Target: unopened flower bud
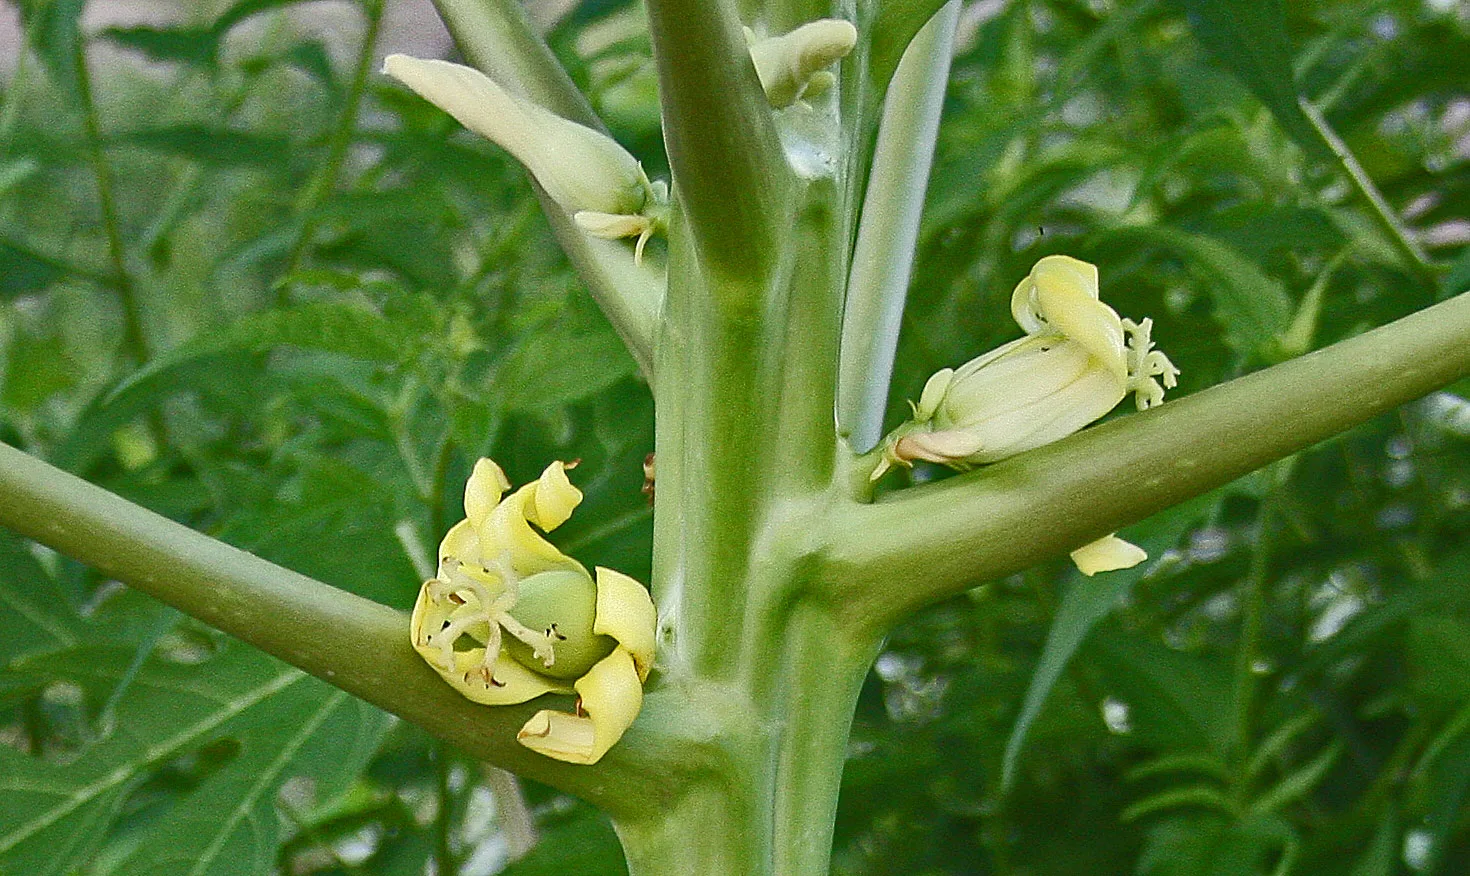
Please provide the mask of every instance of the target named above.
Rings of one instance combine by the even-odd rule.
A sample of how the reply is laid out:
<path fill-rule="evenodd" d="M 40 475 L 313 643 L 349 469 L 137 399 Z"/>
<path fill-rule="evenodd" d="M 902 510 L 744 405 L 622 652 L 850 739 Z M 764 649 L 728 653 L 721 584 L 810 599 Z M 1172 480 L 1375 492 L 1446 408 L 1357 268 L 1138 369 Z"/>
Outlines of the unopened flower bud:
<path fill-rule="evenodd" d="M 835 77 L 825 69 L 850 53 L 857 41 L 857 30 L 850 22 L 839 19 L 822 19 L 807 23 L 783 35 L 758 39 L 748 28 L 746 34 L 752 60 L 763 88 L 771 105 L 776 108 L 785 108 L 807 97 L 815 97 L 835 83 Z"/>
<path fill-rule="evenodd" d="M 397 54 L 386 57 L 382 70 L 457 119 L 465 127 L 501 146 L 522 163 L 555 203 L 576 217 L 578 225 L 599 238 L 639 236 L 639 256 L 648 235 L 660 228 L 668 189 L 654 187 L 635 158 L 614 140 L 593 129 L 561 117 L 528 100 L 512 94 L 476 69 L 444 61 L 419 59 Z"/>

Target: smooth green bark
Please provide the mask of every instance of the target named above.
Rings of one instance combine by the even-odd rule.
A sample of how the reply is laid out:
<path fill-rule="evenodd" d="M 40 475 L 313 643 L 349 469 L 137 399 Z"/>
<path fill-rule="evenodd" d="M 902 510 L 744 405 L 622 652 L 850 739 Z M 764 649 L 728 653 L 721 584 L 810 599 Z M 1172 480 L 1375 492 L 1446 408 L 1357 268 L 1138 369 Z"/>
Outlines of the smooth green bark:
<path fill-rule="evenodd" d="M 857 614 L 885 625 L 922 606 L 994 577 L 1016 571 L 1069 550 L 1298 451 L 1470 374 L 1470 293 L 1465 293 L 1362 335 L 1139 414 L 1125 416 L 1025 454 L 937 484 L 900 491 L 875 504 L 846 506 L 830 554 L 832 585 L 848 595 Z"/>
<path fill-rule="evenodd" d="M 883 635 L 910 611 L 975 584 L 1044 560 L 1289 454 L 1470 373 L 1470 296 L 1463 296 L 1328 349 L 1102 426 L 977 472 L 866 503 L 874 458 L 852 455 L 841 445 L 836 417 L 844 311 L 850 332 L 883 332 L 872 347 L 848 355 L 847 385 L 861 390 L 849 410 L 869 439 L 888 393 L 889 365 L 933 131 L 954 9 L 933 26 L 891 88 L 912 106 L 877 119 L 878 102 L 908 41 L 943 4 L 934 0 L 863 5 L 877 19 L 843 66 L 835 99 L 816 107 L 771 111 L 748 59 L 733 2 L 648 0 L 675 190 L 666 269 L 633 266 L 627 245 L 588 240 L 553 203 L 542 202 L 568 253 L 647 373 L 655 376 L 657 475 L 652 592 L 660 608 L 660 649 L 641 716 L 625 738 L 598 765 L 580 768 L 545 759 L 514 743 L 514 732 L 542 703 L 493 708 L 470 704 L 449 688 L 411 651 L 405 615 L 268 563 L 153 514 L 0 444 L 0 522 L 426 728 L 478 757 L 578 795 L 610 812 L 636 876 L 820 876 L 827 868 L 846 743 L 858 692 Z M 512 0 L 435 0 L 468 58 L 488 73 L 569 118 L 601 127 L 583 98 Z M 819 8 L 804 0 L 765 5 L 748 0 L 740 8 L 784 27 Z"/>

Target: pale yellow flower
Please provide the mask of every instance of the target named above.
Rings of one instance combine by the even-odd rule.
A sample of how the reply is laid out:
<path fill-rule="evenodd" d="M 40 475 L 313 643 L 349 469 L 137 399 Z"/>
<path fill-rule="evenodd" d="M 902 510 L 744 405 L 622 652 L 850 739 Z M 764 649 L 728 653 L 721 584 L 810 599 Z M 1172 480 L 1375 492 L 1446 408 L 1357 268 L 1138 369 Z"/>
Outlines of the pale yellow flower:
<path fill-rule="evenodd" d="M 490 706 L 522 703 L 547 693 L 577 693 L 580 699 L 577 715 L 543 710 L 527 722 L 518 737 L 522 743 L 549 756 L 576 763 L 593 764 L 622 736 L 641 708 L 643 686 L 653 662 L 656 613 L 647 591 L 637 582 L 613 570 L 597 567 L 595 579 L 580 563 L 560 552 L 535 531 L 549 532 L 564 523 L 583 496 L 567 479 L 565 463 L 552 463 L 537 480 L 504 497 L 511 484 L 492 460 L 479 459 L 465 489 L 466 518 L 451 528 L 440 545 L 438 575 L 422 586 L 411 620 L 412 646 L 447 682 L 468 699 Z"/>
<path fill-rule="evenodd" d="M 1140 411 L 1161 403 L 1166 389 L 1175 387 L 1178 370 L 1151 342 L 1152 320 L 1133 323 L 1100 301 L 1097 267 L 1071 257 L 1056 255 L 1042 258 L 1012 292 L 1011 315 L 1027 335 L 976 358 L 957 369 L 943 369 L 929 378 L 913 411 L 914 417 L 888 436 L 874 479 L 893 464 L 907 465 L 922 459 L 960 469 L 996 462 L 1061 439 L 1104 416 L 1131 392 Z M 1142 551 L 1111 535 L 1073 553 L 1078 566 L 1087 574 L 1135 565 L 1147 556 Z"/>

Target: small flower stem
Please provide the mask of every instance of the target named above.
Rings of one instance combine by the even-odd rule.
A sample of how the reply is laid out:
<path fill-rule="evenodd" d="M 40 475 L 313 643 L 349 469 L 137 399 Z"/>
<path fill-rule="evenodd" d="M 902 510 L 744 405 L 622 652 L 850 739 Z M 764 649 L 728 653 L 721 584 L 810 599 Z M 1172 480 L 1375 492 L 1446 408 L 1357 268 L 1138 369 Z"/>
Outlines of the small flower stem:
<path fill-rule="evenodd" d="M 497 767 L 485 765 L 483 769 L 484 779 L 495 803 L 497 823 L 505 840 L 508 861 L 513 862 L 523 857 L 534 848 L 538 840 L 535 819 L 528 805 L 519 780 L 514 774 Z"/>
<path fill-rule="evenodd" d="M 1369 214 L 1399 254 L 1405 268 L 1426 288 L 1434 288 L 1438 281 L 1438 274 L 1425 251 L 1386 200 L 1345 142 L 1340 138 L 1322 113 L 1311 101 L 1301 98 L 1299 104 L 1323 144 L 1333 154 L 1355 190 L 1368 208 Z"/>
<path fill-rule="evenodd" d="M 1241 622 L 1234 671 L 1234 734 L 1232 739 L 1237 760 L 1244 770 L 1249 761 L 1256 718 L 1256 697 L 1260 684 L 1256 665 L 1261 655 L 1269 571 L 1277 521 L 1276 499 L 1290 475 L 1291 462 L 1289 458 L 1266 470 L 1272 483 L 1261 503 L 1257 516 L 1249 569 L 1240 589 Z M 1249 793 L 1248 777 L 1237 783 L 1237 791 Z"/>
<path fill-rule="evenodd" d="M 86 144 L 96 183 L 103 230 L 106 237 L 113 275 L 110 282 L 117 293 L 123 316 L 123 346 L 129 357 L 138 364 L 146 362 L 151 356 L 136 286 L 126 264 L 126 252 L 121 232 L 111 171 L 104 154 L 93 87 L 86 56 L 85 41 L 79 39 L 75 48 L 75 59 Z"/>
<path fill-rule="evenodd" d="M 286 261 L 284 275 L 292 274 L 300 267 L 311 245 L 320 221 L 319 211 L 322 203 L 336 186 L 353 140 L 357 121 L 383 18 L 384 0 L 361 0 L 365 26 L 346 99 L 330 141 L 326 160 L 321 164 L 297 205 L 297 212 L 301 217 L 301 226 Z M 278 289 L 279 303 L 284 304 L 288 289 L 284 284 Z"/>

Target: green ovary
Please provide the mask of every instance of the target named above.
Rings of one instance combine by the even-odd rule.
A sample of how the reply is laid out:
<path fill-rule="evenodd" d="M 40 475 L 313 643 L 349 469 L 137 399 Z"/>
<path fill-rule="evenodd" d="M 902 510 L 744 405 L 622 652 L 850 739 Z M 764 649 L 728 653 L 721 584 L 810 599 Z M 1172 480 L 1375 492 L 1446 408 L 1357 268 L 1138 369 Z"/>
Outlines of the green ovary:
<path fill-rule="evenodd" d="M 573 679 L 581 677 L 615 648 L 616 642 L 610 637 L 593 633 L 597 596 L 595 583 L 586 572 L 571 570 L 556 570 L 536 574 L 519 581 L 519 596 L 509 614 L 534 631 L 550 634 L 555 658 L 549 667 L 537 659 L 530 646 L 512 637 L 506 637 L 505 646 L 510 655 L 523 665 L 554 678 Z"/>

